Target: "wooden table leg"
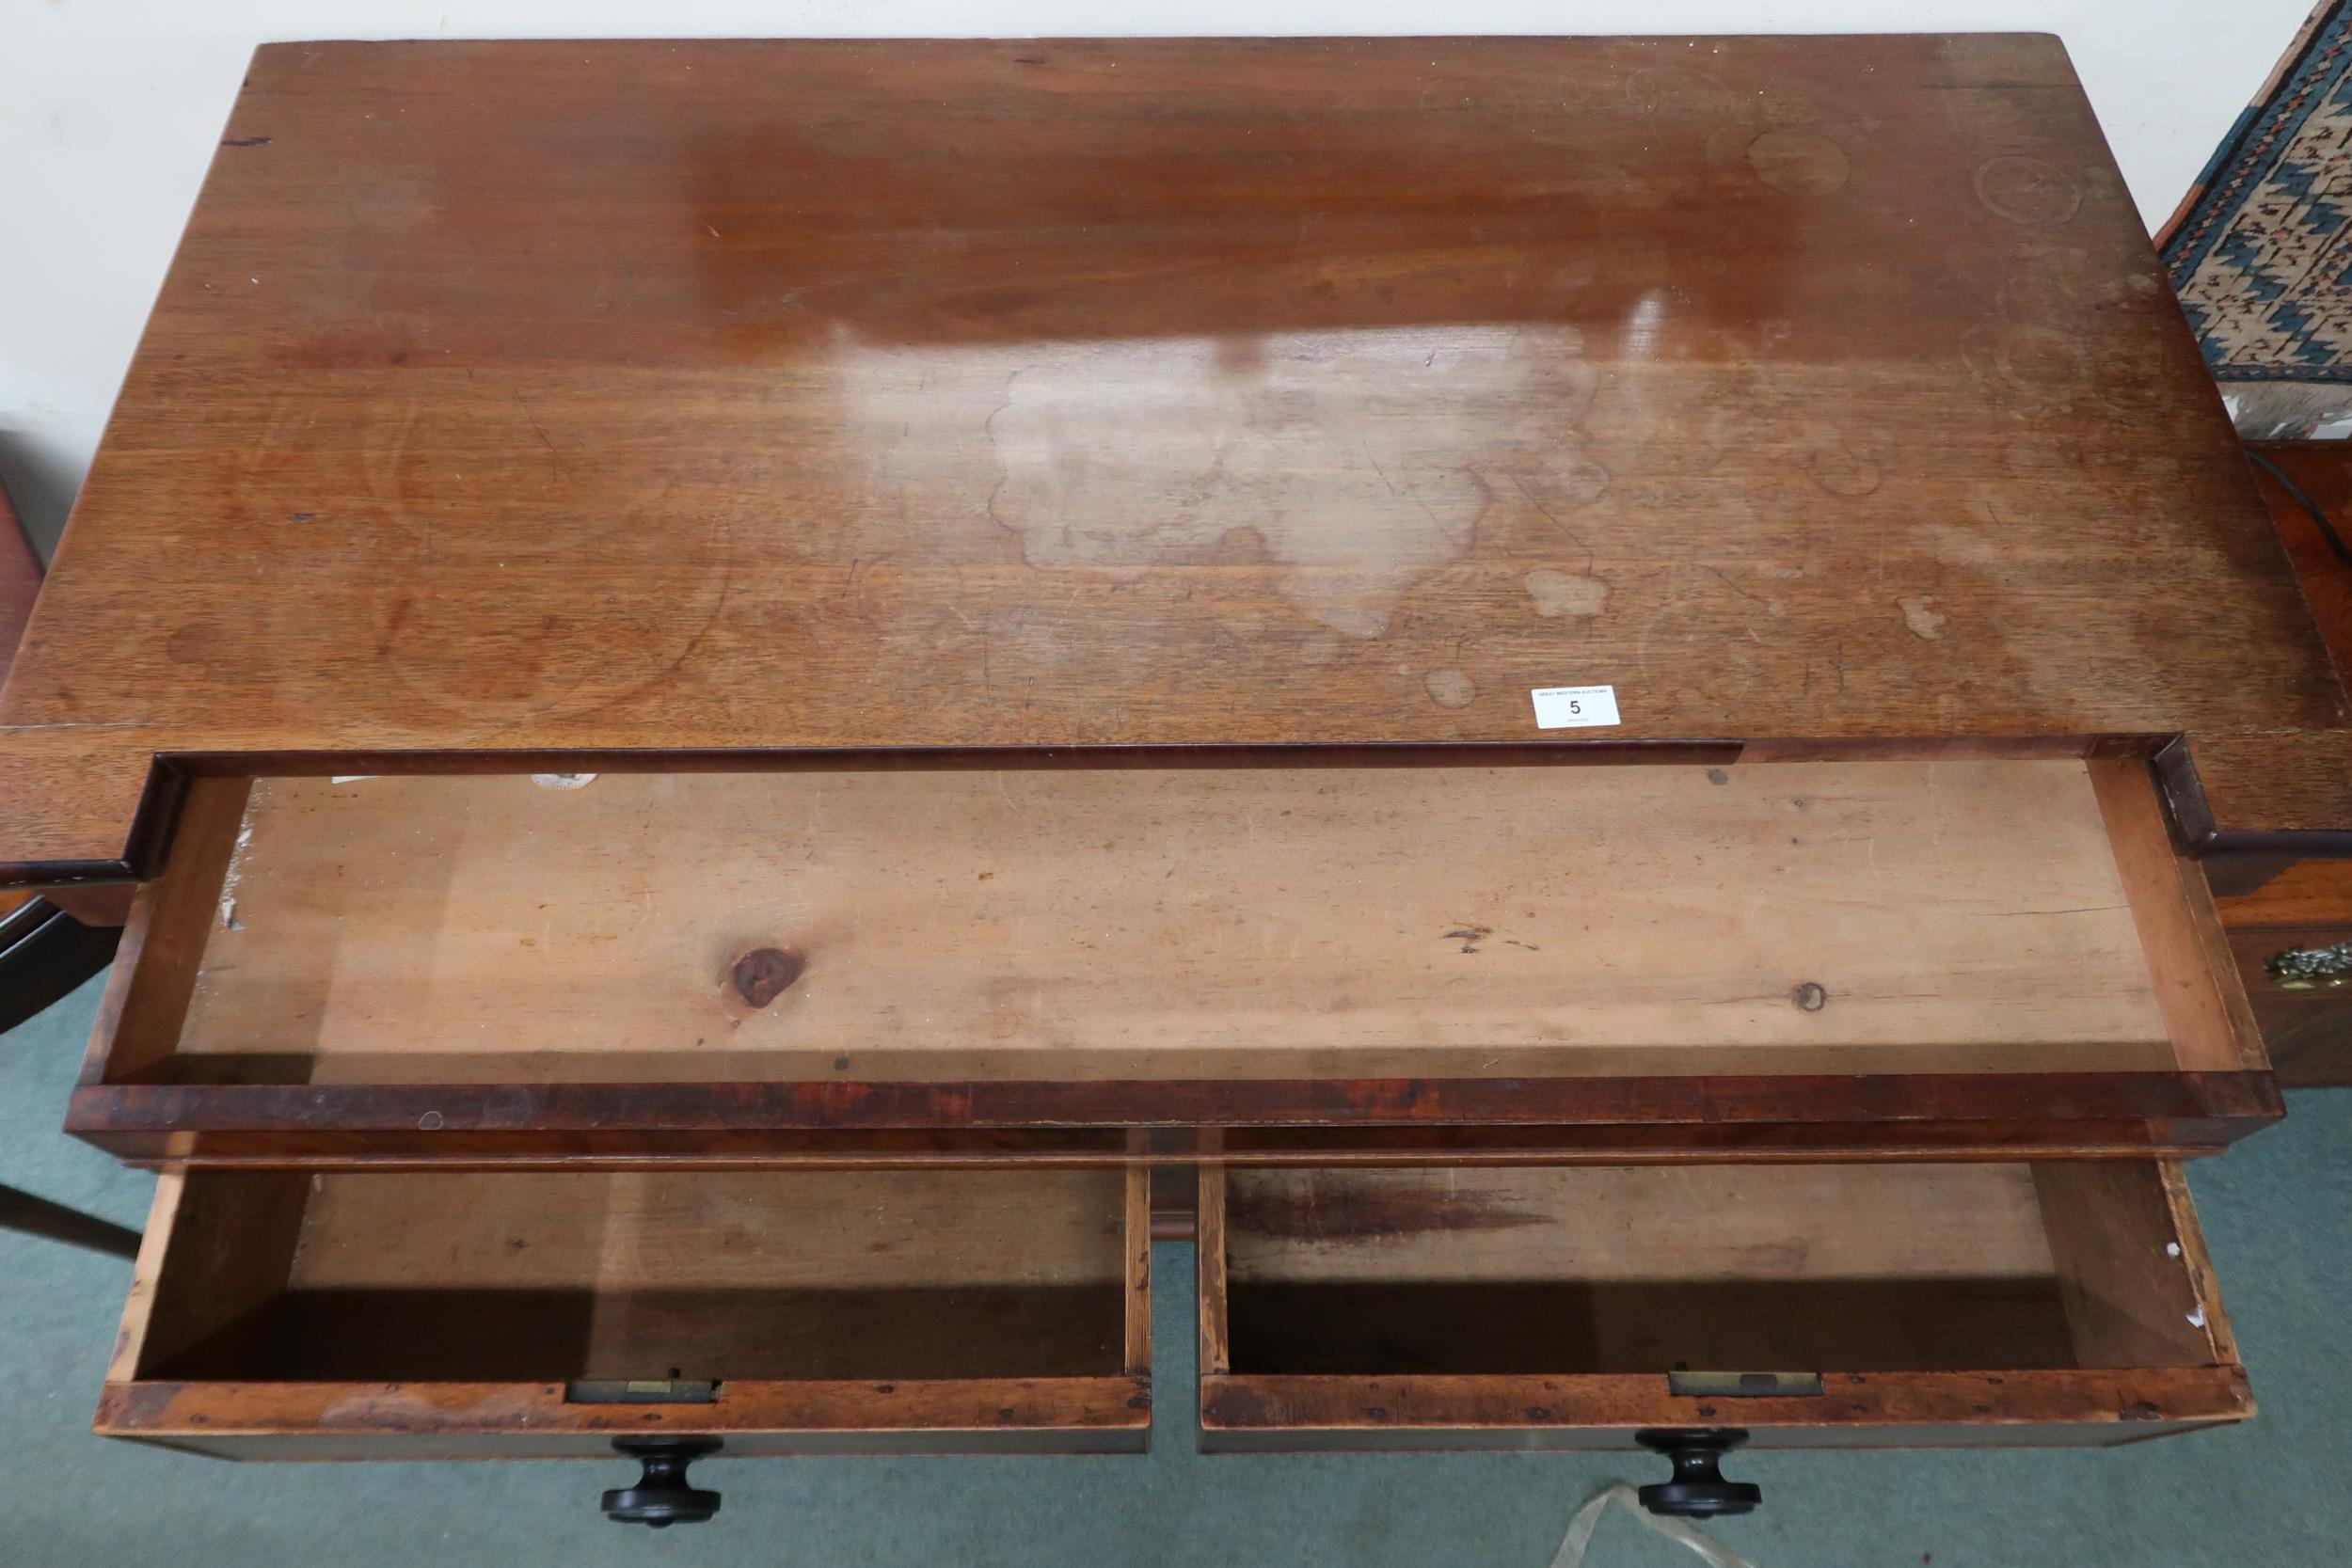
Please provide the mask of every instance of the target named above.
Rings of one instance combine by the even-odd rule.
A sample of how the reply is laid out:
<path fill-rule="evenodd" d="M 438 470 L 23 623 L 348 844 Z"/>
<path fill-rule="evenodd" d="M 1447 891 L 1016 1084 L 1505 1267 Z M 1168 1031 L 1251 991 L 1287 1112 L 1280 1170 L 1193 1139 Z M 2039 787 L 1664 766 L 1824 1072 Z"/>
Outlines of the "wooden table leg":
<path fill-rule="evenodd" d="M 0 1227 L 126 1259 L 135 1259 L 142 1239 L 138 1232 L 11 1187 L 0 1185 Z"/>

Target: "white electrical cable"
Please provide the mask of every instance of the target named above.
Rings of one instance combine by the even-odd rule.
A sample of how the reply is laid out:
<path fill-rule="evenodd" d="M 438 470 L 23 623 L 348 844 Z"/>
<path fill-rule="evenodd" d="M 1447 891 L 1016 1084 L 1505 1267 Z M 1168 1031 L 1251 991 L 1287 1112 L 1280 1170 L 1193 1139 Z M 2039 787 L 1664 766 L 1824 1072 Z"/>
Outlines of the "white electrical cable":
<path fill-rule="evenodd" d="M 1713 1568 L 1756 1568 L 1756 1564 L 1715 1539 L 1677 1519 L 1656 1515 L 1642 1507 L 1632 1487 L 1617 1482 L 1593 1497 L 1574 1515 L 1550 1568 L 1582 1568 L 1589 1541 L 1610 1502 L 1618 1502 L 1645 1527 L 1687 1547 Z"/>

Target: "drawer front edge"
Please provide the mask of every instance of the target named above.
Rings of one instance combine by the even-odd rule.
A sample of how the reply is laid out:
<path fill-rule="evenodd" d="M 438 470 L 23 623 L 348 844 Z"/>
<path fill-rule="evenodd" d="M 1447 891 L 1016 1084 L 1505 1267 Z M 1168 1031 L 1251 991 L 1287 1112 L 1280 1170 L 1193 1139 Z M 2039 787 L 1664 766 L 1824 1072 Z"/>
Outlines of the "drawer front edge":
<path fill-rule="evenodd" d="M 2208 1368 L 1830 1375 L 1820 1396 L 1711 1400 L 1675 1395 L 1658 1375 L 1337 1377 L 1211 1374 L 1200 1379 L 1200 1426 L 1206 1449 L 1631 1449 L 1639 1428 L 1735 1426 L 1748 1430 L 1756 1446 L 2106 1446 L 2252 1417 L 2255 1406 L 2241 1367 Z"/>

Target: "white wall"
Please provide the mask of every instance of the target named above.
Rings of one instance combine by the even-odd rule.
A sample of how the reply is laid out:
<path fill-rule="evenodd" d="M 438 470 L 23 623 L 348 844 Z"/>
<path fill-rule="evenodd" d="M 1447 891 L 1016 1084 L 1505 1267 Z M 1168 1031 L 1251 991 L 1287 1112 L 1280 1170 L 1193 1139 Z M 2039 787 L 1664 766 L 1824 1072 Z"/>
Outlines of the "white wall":
<path fill-rule="evenodd" d="M 0 0 L 0 471 L 45 555 L 65 519 L 253 46 L 261 41 L 338 37 L 1242 34 L 1939 31 L 2011 29 L 2058 32 L 2065 40 L 2148 223 L 2161 223 L 2290 40 L 2311 0 Z"/>

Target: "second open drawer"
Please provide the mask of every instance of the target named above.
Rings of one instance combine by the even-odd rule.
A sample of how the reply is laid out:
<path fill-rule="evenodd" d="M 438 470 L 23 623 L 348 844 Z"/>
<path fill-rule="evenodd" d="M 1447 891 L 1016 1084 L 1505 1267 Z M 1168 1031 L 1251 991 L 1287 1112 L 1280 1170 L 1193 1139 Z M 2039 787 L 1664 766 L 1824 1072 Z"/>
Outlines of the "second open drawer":
<path fill-rule="evenodd" d="M 1204 1448 L 1226 1449 L 1628 1447 L 1642 1429 L 1740 1428 L 1767 1445 L 2109 1444 L 2250 1416 L 2252 1407 L 2179 1165 L 2156 1161 L 1377 1169 L 1207 1167 L 1200 1191 L 1200 1422 Z"/>
<path fill-rule="evenodd" d="M 1148 1212 L 1141 1171 L 1067 1169 L 983 1171 L 432 1173 L 190 1171 L 163 1176 L 97 1424 L 102 1433 L 240 1458 L 610 1457 L 614 1437 L 687 1434 L 722 1437 L 727 1456 L 787 1452 L 1141 1450 L 1151 1424 Z"/>

